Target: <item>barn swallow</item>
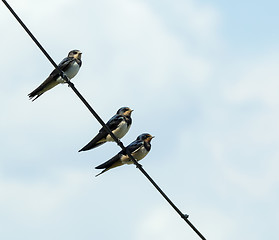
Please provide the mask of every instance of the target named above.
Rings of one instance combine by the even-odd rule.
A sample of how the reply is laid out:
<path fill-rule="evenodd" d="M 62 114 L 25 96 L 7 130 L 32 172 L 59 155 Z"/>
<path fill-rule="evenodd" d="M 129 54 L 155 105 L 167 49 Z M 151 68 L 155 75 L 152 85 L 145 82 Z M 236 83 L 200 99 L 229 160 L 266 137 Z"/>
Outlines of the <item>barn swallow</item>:
<path fill-rule="evenodd" d="M 137 139 L 130 144 L 123 150 L 109 160 L 102 164 L 94 168 L 97 169 L 104 169 L 103 171 L 96 175 L 96 177 L 112 168 L 114 168 L 120 166 L 124 164 L 132 164 L 133 162 L 126 153 L 128 152 L 138 161 L 142 159 L 147 155 L 151 148 L 151 141 L 154 137 L 147 133 L 145 133 L 138 136 Z"/>
<path fill-rule="evenodd" d="M 60 63 L 58 66 L 67 76 L 71 80 L 78 72 L 80 68 L 82 63 L 81 58 L 81 51 L 77 50 L 73 50 L 69 52 L 68 57 L 64 58 Z M 43 94 L 45 92 L 49 90 L 54 87 L 60 83 L 65 83 L 65 81 L 60 75 L 59 71 L 56 69 L 54 69 L 49 76 L 42 84 L 29 94 L 28 93 L 29 98 L 33 101 Z"/>
<path fill-rule="evenodd" d="M 112 131 L 117 138 L 120 139 L 127 133 L 132 123 L 131 114 L 133 110 L 127 107 L 121 107 L 117 112 L 106 124 L 108 128 Z M 79 152 L 84 151 L 86 151 L 97 147 L 109 141 L 114 141 L 113 139 L 103 126 L 99 131 L 99 132 L 88 144 L 81 149 L 80 148 Z"/>

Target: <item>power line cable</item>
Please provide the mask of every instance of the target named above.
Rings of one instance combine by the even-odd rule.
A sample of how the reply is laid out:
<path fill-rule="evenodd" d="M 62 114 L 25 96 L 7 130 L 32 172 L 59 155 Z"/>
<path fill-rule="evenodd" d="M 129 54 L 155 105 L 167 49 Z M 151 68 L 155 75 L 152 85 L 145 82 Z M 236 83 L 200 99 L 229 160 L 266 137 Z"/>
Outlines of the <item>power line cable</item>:
<path fill-rule="evenodd" d="M 61 70 L 51 57 L 31 32 L 24 23 L 15 12 L 11 6 L 5 0 L 1 0 L 20 24 L 35 43 L 51 63 L 59 72 L 60 75 L 71 88 L 97 120 L 106 130 L 111 136 L 115 142 L 119 145 L 122 150 L 125 150 L 125 146 L 123 144 L 113 133 L 107 126 L 105 123 L 85 99 L 75 87 L 73 83 L 69 79 L 65 73 Z M 160 193 L 165 199 L 174 209 L 197 234 L 201 239 L 206 240 L 206 239 L 198 230 L 188 219 L 189 215 L 183 214 L 180 210 L 168 197 L 156 183 L 150 176 L 143 168 L 142 165 L 137 162 L 130 152 L 126 150 L 126 153 L 136 166 L 145 176 L 151 183 Z"/>

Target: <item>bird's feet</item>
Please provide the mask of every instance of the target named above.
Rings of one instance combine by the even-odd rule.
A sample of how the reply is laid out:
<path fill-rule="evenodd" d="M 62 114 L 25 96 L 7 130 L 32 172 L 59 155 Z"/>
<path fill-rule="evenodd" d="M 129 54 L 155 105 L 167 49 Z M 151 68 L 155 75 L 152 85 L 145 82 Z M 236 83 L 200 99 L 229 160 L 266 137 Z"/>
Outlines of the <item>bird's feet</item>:
<path fill-rule="evenodd" d="M 138 163 L 136 166 L 136 168 L 142 168 L 142 165 Z"/>
<path fill-rule="evenodd" d="M 64 83 L 68 83 L 69 82 L 69 78 L 68 77 L 65 73 L 65 72 L 62 71 L 60 75 L 61 77 L 62 79 L 63 77 Z"/>

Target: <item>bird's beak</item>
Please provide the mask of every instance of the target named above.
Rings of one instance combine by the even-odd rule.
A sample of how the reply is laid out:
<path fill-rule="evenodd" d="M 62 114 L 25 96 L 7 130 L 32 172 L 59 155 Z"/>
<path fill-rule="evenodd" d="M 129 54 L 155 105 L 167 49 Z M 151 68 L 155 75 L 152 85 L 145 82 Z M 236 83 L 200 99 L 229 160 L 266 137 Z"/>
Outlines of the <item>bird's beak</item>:
<path fill-rule="evenodd" d="M 123 114 L 126 116 L 130 116 L 131 114 L 134 110 L 131 109 L 127 111 Z"/>
<path fill-rule="evenodd" d="M 147 138 L 148 143 L 149 142 L 156 136 L 151 136 Z"/>

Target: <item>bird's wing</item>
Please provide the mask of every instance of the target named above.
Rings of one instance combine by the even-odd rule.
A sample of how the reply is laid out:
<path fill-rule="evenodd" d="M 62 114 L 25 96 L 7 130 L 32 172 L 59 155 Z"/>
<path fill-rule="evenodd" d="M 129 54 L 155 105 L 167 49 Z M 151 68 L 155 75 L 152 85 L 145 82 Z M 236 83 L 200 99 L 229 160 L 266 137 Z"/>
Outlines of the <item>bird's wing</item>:
<path fill-rule="evenodd" d="M 74 59 L 72 58 L 67 57 L 65 58 L 59 63 L 58 67 L 64 72 L 69 68 L 72 61 L 74 61 Z M 59 75 L 60 75 L 58 70 L 56 68 L 51 72 L 50 76 L 55 79 L 59 77 Z"/>
<path fill-rule="evenodd" d="M 44 92 L 50 89 L 58 84 L 58 82 L 54 81 L 55 79 L 54 77 L 50 75 L 47 79 L 34 90 L 30 93 L 28 95 L 30 99 L 36 96 L 36 98 L 31 101 L 33 101 L 37 98 Z"/>
<path fill-rule="evenodd" d="M 79 152 L 84 151 L 86 151 L 97 147 L 98 146 L 103 145 L 101 144 L 105 143 L 105 138 L 107 134 L 106 132 L 102 131 L 102 132 L 100 131 L 90 142 L 81 149 L 80 148 Z"/>
<path fill-rule="evenodd" d="M 123 118 L 122 116 L 116 115 L 112 117 L 106 124 L 108 128 L 112 131 L 114 131 L 118 127 L 121 122 Z M 109 133 L 107 131 L 103 126 L 99 131 L 99 132 L 96 136 L 92 141 L 95 139 L 95 141 L 99 141 L 106 138 Z"/>
<path fill-rule="evenodd" d="M 139 150 L 142 145 L 142 141 L 138 140 L 136 140 L 134 141 L 125 148 L 125 150 L 124 154 L 128 154 L 127 153 L 128 150 L 130 154 L 131 152 L 131 154 L 134 153 Z"/>
<path fill-rule="evenodd" d="M 123 116 L 118 115 L 114 115 L 106 124 L 109 128 L 112 132 L 113 131 L 118 128 L 119 124 L 123 121 Z M 106 133 L 106 130 L 102 128 L 100 131 L 101 133 L 101 131 L 105 131 Z"/>
<path fill-rule="evenodd" d="M 35 90 L 28 94 L 28 95 L 30 98 L 30 99 L 36 96 L 36 98 L 31 101 L 33 101 L 46 91 L 52 88 L 58 84 L 58 82 L 56 82 L 56 80 L 59 76 L 59 71 L 55 68 L 50 74 L 46 80 L 35 89 Z M 75 59 L 67 57 L 61 61 L 59 65 L 58 65 L 61 70 L 65 72 L 70 66 L 70 63 Z"/>
<path fill-rule="evenodd" d="M 110 169 L 110 168 L 118 166 L 123 164 L 120 160 L 120 159 L 122 155 L 123 154 L 119 153 L 104 163 L 94 168 L 97 169 Z"/>
<path fill-rule="evenodd" d="M 116 155 L 115 156 L 104 163 L 94 168 L 97 169 L 104 169 L 103 171 L 96 175 L 96 177 L 112 168 L 120 166 L 124 164 L 125 163 L 120 160 L 124 157 L 125 159 L 126 157 L 126 150 L 128 149 L 130 153 L 135 153 L 139 150 L 142 145 L 142 141 L 137 140 L 128 145 L 126 149 L 121 151 Z"/>
<path fill-rule="evenodd" d="M 106 142 L 105 140 L 108 134 L 105 128 L 103 127 L 102 127 L 97 135 L 85 146 L 81 149 L 78 151 L 84 151 L 89 150 L 101 145 Z M 122 117 L 118 115 L 116 115 L 110 119 L 106 124 L 109 128 L 112 131 L 116 129 L 119 125 L 122 120 Z"/>

